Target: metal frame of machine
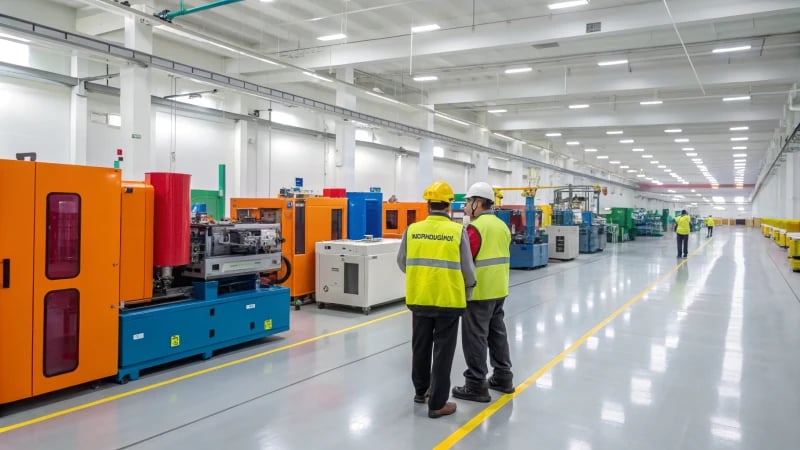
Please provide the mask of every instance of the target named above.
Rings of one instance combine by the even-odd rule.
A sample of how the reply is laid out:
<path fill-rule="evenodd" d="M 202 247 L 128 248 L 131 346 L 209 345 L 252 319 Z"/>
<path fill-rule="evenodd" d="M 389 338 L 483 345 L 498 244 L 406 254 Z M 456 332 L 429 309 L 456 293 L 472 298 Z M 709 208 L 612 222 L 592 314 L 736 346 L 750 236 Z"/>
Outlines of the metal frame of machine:
<path fill-rule="evenodd" d="M 273 271 L 280 257 L 282 240 L 278 227 L 190 225 L 189 175 L 166 173 L 148 174 L 145 183 L 123 183 L 118 169 L 6 160 L 0 160 L 0 206 L 16 212 L 12 229 L 7 221 L 0 231 L 0 259 L 2 270 L 0 289 L 0 405 L 116 375 L 118 382 L 136 378 L 141 370 L 194 355 L 212 356 L 212 351 L 289 330 L 290 297 L 288 288 L 259 286 L 259 273 Z M 190 256 L 191 229 L 196 237 L 212 235 L 211 248 L 205 238 Z M 205 268 L 210 257 L 212 273 L 194 272 L 190 263 Z M 212 270 L 214 263 L 234 269 L 220 275 Z M 244 265 L 235 259 L 245 255 L 261 261 Z"/>
<path fill-rule="evenodd" d="M 495 204 L 499 207 L 502 201 L 502 191 L 521 191 L 521 195 L 525 198 L 524 217 L 524 232 L 511 224 L 515 213 L 510 210 L 496 209 L 496 215 L 507 224 L 512 233 L 512 241 L 510 245 L 510 269 L 532 269 L 546 266 L 549 262 L 549 251 L 548 234 L 540 227 L 544 220 L 543 211 L 534 205 L 535 196 L 539 188 L 551 188 L 548 186 L 532 186 L 523 188 L 495 188 Z"/>

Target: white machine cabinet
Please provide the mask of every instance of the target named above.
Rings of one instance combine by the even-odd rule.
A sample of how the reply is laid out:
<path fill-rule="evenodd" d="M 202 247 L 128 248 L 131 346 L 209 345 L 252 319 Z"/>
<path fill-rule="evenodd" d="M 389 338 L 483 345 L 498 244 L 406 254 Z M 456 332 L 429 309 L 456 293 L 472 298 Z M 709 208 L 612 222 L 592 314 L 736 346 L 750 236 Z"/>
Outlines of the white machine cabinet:
<path fill-rule="evenodd" d="M 570 260 L 576 258 L 579 254 L 579 226 L 549 226 L 547 229 L 549 249 L 549 258 L 563 260 Z"/>
<path fill-rule="evenodd" d="M 399 300 L 405 298 L 405 275 L 398 267 L 396 261 L 401 239 L 377 239 L 375 240 L 347 240 L 325 241 L 316 243 L 316 300 L 319 308 L 324 308 L 327 304 L 348 306 L 360 308 L 365 314 L 369 313 L 372 306 Z"/>

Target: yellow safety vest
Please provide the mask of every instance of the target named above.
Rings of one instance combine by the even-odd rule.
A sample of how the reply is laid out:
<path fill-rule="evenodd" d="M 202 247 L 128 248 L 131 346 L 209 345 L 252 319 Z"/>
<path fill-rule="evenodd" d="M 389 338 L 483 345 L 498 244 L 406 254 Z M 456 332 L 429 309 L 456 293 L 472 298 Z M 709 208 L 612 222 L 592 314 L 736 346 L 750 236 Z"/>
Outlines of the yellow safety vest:
<path fill-rule="evenodd" d="M 706 221 L 706 225 L 709 227 L 714 227 L 715 223 L 713 219 L 714 218 L 707 218 Z"/>
<path fill-rule="evenodd" d="M 691 218 L 687 215 L 685 216 L 680 216 L 676 218 L 677 228 L 676 230 L 677 234 L 686 235 L 690 234 L 691 229 L 690 228 L 690 224 Z"/>
<path fill-rule="evenodd" d="M 413 305 L 457 309 L 466 309 L 466 295 L 465 282 L 461 271 L 460 248 L 463 230 L 462 226 L 445 217 L 437 216 L 428 216 L 425 221 L 414 223 L 408 227 L 406 237 L 406 304 Z"/>
<path fill-rule="evenodd" d="M 480 216 L 469 224 L 477 230 L 481 237 L 481 246 L 475 258 L 477 284 L 472 293 L 472 300 L 489 300 L 505 298 L 508 294 L 509 288 L 510 258 L 510 248 L 511 236 L 508 226 L 501 220 L 494 215 L 485 214 Z"/>

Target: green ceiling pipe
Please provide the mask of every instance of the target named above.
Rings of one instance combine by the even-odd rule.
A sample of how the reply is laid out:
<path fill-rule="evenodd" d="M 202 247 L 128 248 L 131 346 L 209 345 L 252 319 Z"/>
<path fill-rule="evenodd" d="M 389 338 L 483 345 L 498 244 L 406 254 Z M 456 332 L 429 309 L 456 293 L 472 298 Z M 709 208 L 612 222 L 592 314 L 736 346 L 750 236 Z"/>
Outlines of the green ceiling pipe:
<path fill-rule="evenodd" d="M 244 0 L 219 0 L 206 4 L 186 9 L 184 6 L 184 0 L 180 1 L 180 10 L 171 12 L 166 10 L 156 15 L 162 19 L 169 21 L 177 17 L 194 13 L 230 4 L 239 2 Z"/>

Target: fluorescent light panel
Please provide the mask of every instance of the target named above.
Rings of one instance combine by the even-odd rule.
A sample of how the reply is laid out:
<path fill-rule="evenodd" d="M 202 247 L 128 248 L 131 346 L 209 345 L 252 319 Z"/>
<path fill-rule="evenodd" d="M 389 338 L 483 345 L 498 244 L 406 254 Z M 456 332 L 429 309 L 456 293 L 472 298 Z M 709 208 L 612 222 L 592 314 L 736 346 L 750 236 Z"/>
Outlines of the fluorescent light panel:
<path fill-rule="evenodd" d="M 745 46 L 740 46 L 723 48 L 719 48 L 712 50 L 712 53 L 718 54 L 721 53 L 726 53 L 733 52 L 750 50 L 752 46 L 748 45 L 743 45 Z"/>
<path fill-rule="evenodd" d="M 576 146 L 580 145 L 580 142 L 578 141 L 570 141 L 566 142 L 566 145 L 571 146 Z"/>
<path fill-rule="evenodd" d="M 436 116 L 455 123 L 465 126 L 469 126 L 469 123 L 448 116 L 440 113 L 435 113 Z M 496 134 L 498 133 L 493 133 Z"/>
<path fill-rule="evenodd" d="M 414 77 L 413 80 L 416 81 L 420 82 L 431 81 L 435 81 L 439 79 L 437 78 L 439 77 L 430 75 L 431 76 L 422 76 Z"/>
<path fill-rule="evenodd" d="M 751 98 L 748 94 L 747 96 L 743 96 L 725 97 L 722 100 L 726 102 L 737 101 L 746 101 L 751 99 Z"/>
<path fill-rule="evenodd" d="M 744 141 L 748 141 L 750 139 L 747 137 L 733 137 L 732 136 L 731 141 L 736 142 Z"/>
<path fill-rule="evenodd" d="M 597 152 L 597 149 L 593 148 L 587 148 L 583 150 L 586 152 Z"/>
<path fill-rule="evenodd" d="M 489 113 L 496 114 L 505 113 L 508 111 L 505 109 L 493 109 L 486 111 Z"/>
<path fill-rule="evenodd" d="M 645 106 L 650 105 L 658 105 L 663 104 L 663 101 L 659 100 L 652 100 L 648 101 L 641 101 L 640 104 L 641 105 Z"/>
<path fill-rule="evenodd" d="M 551 10 L 554 10 L 567 8 L 588 5 L 590 0 L 572 0 L 570 1 L 559 2 L 548 4 L 548 8 Z"/>
<path fill-rule="evenodd" d="M 323 41 L 328 41 L 339 40 L 347 38 L 346 34 L 340 33 L 335 34 L 322 36 L 317 37 L 318 40 Z"/>
<path fill-rule="evenodd" d="M 735 150 L 746 150 L 749 148 L 746 146 L 733 146 L 732 149 Z"/>
<path fill-rule="evenodd" d="M 682 129 L 667 129 L 663 131 L 666 133 L 681 133 L 682 131 Z"/>
<path fill-rule="evenodd" d="M 620 135 L 624 133 L 622 130 L 612 130 L 610 131 L 606 131 L 606 134 L 609 135 Z"/>
<path fill-rule="evenodd" d="M 605 66 L 609 66 L 627 64 L 629 60 L 625 59 L 620 59 L 622 60 L 614 60 L 598 62 L 598 66 L 605 67 Z"/>
<path fill-rule="evenodd" d="M 631 144 L 635 142 L 633 139 L 624 139 L 619 141 L 622 144 Z"/>
<path fill-rule="evenodd" d="M 749 130 L 749 127 L 747 126 L 740 126 L 736 127 L 730 127 L 729 130 L 732 131 L 745 131 Z"/>
<path fill-rule="evenodd" d="M 590 105 L 586 104 L 573 104 L 568 106 L 569 109 L 584 109 L 589 108 Z"/>
<path fill-rule="evenodd" d="M 428 24 L 426 25 L 416 26 L 411 28 L 412 33 L 419 33 L 432 31 L 439 30 L 441 27 L 437 24 Z"/>
<path fill-rule="evenodd" d="M 532 71 L 532 67 L 522 67 L 518 68 L 513 68 L 505 70 L 505 74 L 514 74 L 530 72 Z"/>
<path fill-rule="evenodd" d="M 673 140 L 677 143 L 683 143 L 690 142 L 690 140 L 686 138 L 680 138 Z"/>
<path fill-rule="evenodd" d="M 561 137 L 562 135 L 562 133 L 558 132 L 552 132 L 550 133 L 546 133 L 545 136 L 548 137 Z"/>

